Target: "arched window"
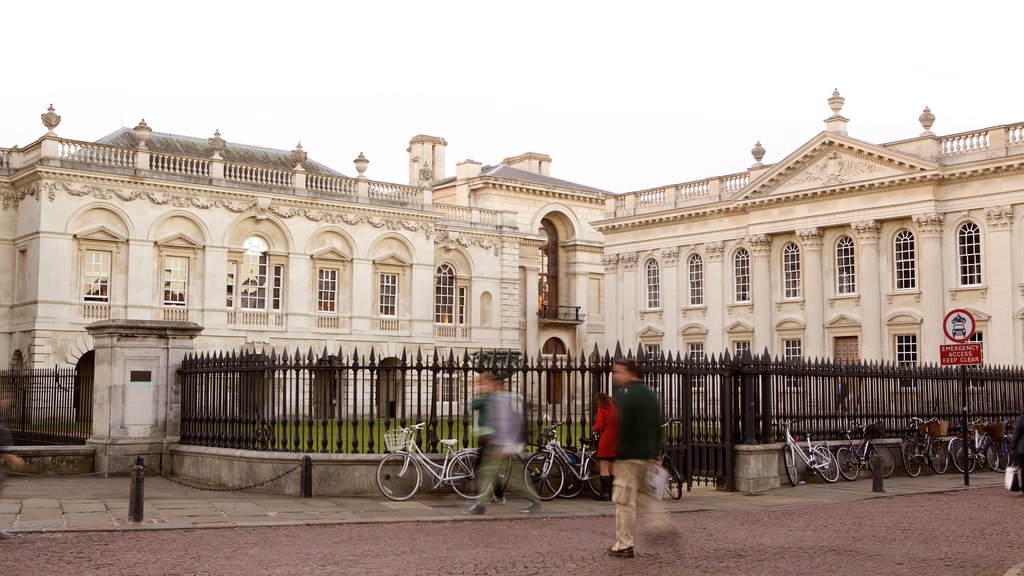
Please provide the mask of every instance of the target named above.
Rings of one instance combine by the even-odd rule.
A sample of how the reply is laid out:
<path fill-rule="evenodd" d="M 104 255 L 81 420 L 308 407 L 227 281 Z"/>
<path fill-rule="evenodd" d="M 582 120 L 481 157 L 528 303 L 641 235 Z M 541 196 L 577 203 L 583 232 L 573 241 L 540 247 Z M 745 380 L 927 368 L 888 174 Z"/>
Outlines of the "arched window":
<path fill-rule="evenodd" d="M 447 264 L 443 264 L 436 269 L 435 284 L 435 323 L 442 324 L 451 324 L 455 322 L 455 273 L 453 268 Z"/>
<path fill-rule="evenodd" d="M 800 253 L 799 248 L 795 243 L 789 242 L 783 249 L 783 294 L 784 298 L 799 298 L 801 295 L 801 284 Z"/>
<path fill-rule="evenodd" d="M 842 295 L 851 294 L 855 294 L 857 290 L 856 279 L 855 245 L 853 239 L 848 236 L 842 236 L 838 241 L 836 245 L 836 289 L 838 294 Z"/>
<path fill-rule="evenodd" d="M 268 286 L 268 256 L 269 246 L 263 238 L 253 236 L 246 239 L 243 245 L 243 253 L 239 273 L 238 281 L 240 302 L 240 308 L 246 310 L 266 310 L 267 306 Z"/>
<path fill-rule="evenodd" d="M 979 227 L 972 222 L 967 222 L 960 227 L 957 234 L 957 241 L 959 261 L 959 286 L 974 286 L 982 284 L 981 257 L 981 236 Z"/>
<path fill-rule="evenodd" d="M 661 308 L 661 295 L 660 266 L 658 262 L 652 259 L 647 262 L 646 269 L 647 295 L 647 309 L 657 309 Z"/>
<path fill-rule="evenodd" d="M 689 291 L 689 306 L 699 306 L 704 304 L 704 279 L 703 258 L 698 254 L 693 254 L 688 261 Z"/>
<path fill-rule="evenodd" d="M 750 302 L 751 298 L 750 258 L 748 250 L 741 248 L 734 254 L 734 289 L 735 301 L 738 303 L 745 303 Z"/>
<path fill-rule="evenodd" d="M 896 290 L 916 290 L 916 256 L 915 237 L 909 230 L 903 229 L 895 234 L 893 246 L 894 266 L 894 281 Z"/>
<path fill-rule="evenodd" d="M 558 291 L 558 234 L 554 225 L 549 219 L 542 219 L 539 233 L 542 238 L 542 242 L 539 248 L 540 269 L 538 276 L 538 307 L 544 317 L 557 318 L 557 306 L 559 302 Z"/>

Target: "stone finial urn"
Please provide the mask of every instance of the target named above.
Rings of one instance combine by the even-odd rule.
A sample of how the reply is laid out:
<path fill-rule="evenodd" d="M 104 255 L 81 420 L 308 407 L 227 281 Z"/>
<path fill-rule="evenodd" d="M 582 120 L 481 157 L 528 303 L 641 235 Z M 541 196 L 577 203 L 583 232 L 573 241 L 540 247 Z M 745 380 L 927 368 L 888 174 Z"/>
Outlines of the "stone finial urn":
<path fill-rule="evenodd" d="M 836 88 L 829 99 L 828 97 L 828 103 L 830 108 L 833 112 L 833 117 L 838 116 L 845 102 L 845 98 L 841 96 Z"/>
<path fill-rule="evenodd" d="M 760 141 L 757 141 L 755 145 L 751 150 L 751 153 L 755 161 L 754 166 L 762 166 L 762 160 L 766 152 Z"/>
<path fill-rule="evenodd" d="M 302 164 L 306 161 L 308 156 L 306 152 L 302 148 L 301 142 L 298 142 L 295 149 L 291 151 L 290 158 L 294 165 L 296 169 L 300 169 Z"/>
<path fill-rule="evenodd" d="M 208 148 L 212 154 L 212 158 L 221 159 L 221 153 L 226 149 L 227 145 L 226 141 L 222 139 L 218 128 L 215 132 L 214 136 L 208 139 Z"/>
<path fill-rule="evenodd" d="M 61 116 L 55 113 L 55 109 L 51 103 L 46 113 L 41 114 L 40 118 L 43 124 L 48 130 L 47 135 L 54 135 L 54 129 L 61 123 Z"/>
<path fill-rule="evenodd" d="M 147 142 L 151 136 L 152 130 L 145 121 L 144 119 L 141 119 L 139 124 L 133 128 L 133 134 L 136 141 L 138 149 L 143 150 L 148 149 Z"/>
<path fill-rule="evenodd" d="M 365 178 L 364 172 L 366 171 L 369 161 L 361 151 L 357 158 L 353 161 L 356 169 L 358 173 L 358 178 Z"/>
<path fill-rule="evenodd" d="M 931 128 L 933 125 L 936 118 L 934 114 L 930 110 L 928 106 L 923 109 L 923 113 L 919 117 L 919 121 L 924 129 L 923 135 L 933 135 Z"/>

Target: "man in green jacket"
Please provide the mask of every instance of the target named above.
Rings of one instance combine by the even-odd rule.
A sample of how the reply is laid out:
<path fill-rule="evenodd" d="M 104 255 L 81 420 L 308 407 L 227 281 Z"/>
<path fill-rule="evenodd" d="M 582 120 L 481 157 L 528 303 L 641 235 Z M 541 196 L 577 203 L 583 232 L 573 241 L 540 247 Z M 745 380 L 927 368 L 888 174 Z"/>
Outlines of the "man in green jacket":
<path fill-rule="evenodd" d="M 633 359 L 617 359 L 614 364 L 612 375 L 620 417 L 619 449 L 615 465 L 615 477 L 612 494 L 612 499 L 616 506 L 616 542 L 608 551 L 610 557 L 633 558 L 638 491 L 642 490 L 647 470 L 661 453 L 660 409 L 656 394 L 640 380 L 640 371 Z M 665 522 L 664 518 L 659 518 L 661 523 Z"/>

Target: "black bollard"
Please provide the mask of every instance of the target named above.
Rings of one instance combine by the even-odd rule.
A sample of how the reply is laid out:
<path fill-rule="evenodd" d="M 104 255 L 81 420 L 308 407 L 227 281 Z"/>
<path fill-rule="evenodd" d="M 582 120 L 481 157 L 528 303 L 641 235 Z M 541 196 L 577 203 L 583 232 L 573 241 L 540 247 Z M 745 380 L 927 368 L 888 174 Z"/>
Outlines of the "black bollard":
<path fill-rule="evenodd" d="M 872 491 L 876 493 L 884 492 L 882 466 L 882 459 L 878 450 L 874 450 L 870 457 L 870 461 L 872 473 Z"/>
<path fill-rule="evenodd" d="M 300 479 L 301 491 L 301 497 L 306 498 L 312 498 L 312 487 L 313 483 L 312 478 L 312 463 L 310 455 L 304 455 L 302 459 L 301 475 Z"/>
<path fill-rule="evenodd" d="M 144 471 L 143 456 L 138 456 L 132 469 L 130 486 L 129 509 L 129 520 L 133 522 L 142 522 L 144 515 Z"/>

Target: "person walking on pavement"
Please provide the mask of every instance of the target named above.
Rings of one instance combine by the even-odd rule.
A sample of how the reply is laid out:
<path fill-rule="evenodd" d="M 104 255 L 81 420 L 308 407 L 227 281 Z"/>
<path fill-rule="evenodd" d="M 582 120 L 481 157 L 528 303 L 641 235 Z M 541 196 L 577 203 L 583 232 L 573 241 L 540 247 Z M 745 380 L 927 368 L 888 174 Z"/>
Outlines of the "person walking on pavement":
<path fill-rule="evenodd" d="M 524 429 L 524 420 L 521 413 L 516 409 L 517 399 L 515 395 L 502 390 L 501 382 L 494 374 L 487 372 L 479 376 L 480 391 L 489 395 L 486 411 L 488 424 L 492 431 L 489 439 L 487 453 L 480 466 L 480 475 L 477 482 L 483 488 L 475 504 L 466 510 L 464 514 L 481 515 L 486 513 L 486 506 L 492 497 L 502 459 L 509 454 L 517 455 L 521 448 Z M 524 513 L 535 513 L 541 510 L 540 498 L 522 474 L 512 474 L 512 480 L 521 488 L 531 503 L 519 511 Z"/>
<path fill-rule="evenodd" d="M 487 459 L 489 453 L 498 448 L 490 446 L 493 430 L 488 423 L 488 406 L 494 393 L 500 392 L 500 387 L 492 384 L 501 384 L 491 379 L 489 372 L 486 378 L 482 376 L 479 381 L 481 389 L 472 402 L 472 409 L 478 413 L 476 430 L 479 448 L 476 470 L 476 474 L 480 475 L 482 463 Z M 504 484 L 499 477 L 493 487 L 493 501 L 499 503 L 505 503 L 504 490 Z"/>
<path fill-rule="evenodd" d="M 614 401 L 608 394 L 601 392 L 596 395 L 595 402 L 597 410 L 592 432 L 599 437 L 597 449 L 595 455 L 599 464 L 600 471 L 601 493 L 594 498 L 600 501 L 610 501 L 613 478 L 613 463 L 617 455 L 619 430 L 619 413 Z"/>
<path fill-rule="evenodd" d="M 1011 448 L 1015 451 L 1017 459 L 1016 462 L 1019 467 L 1018 474 L 1023 476 L 1018 478 L 1021 486 L 1021 494 L 1024 495 L 1024 414 L 1017 418 L 1015 426 Z"/>
<path fill-rule="evenodd" d="M 10 397 L 7 393 L 0 393 L 0 493 L 2 493 L 4 484 L 6 479 L 5 470 L 5 465 L 9 465 L 14 468 L 20 467 L 24 464 L 22 459 L 18 456 L 14 454 L 6 452 L 8 446 L 13 444 L 12 438 L 8 428 L 7 423 L 9 408 L 12 403 Z M 0 529 L 0 539 L 12 538 L 13 534 Z"/>
<path fill-rule="evenodd" d="M 616 507 L 616 541 L 607 552 L 610 557 L 633 558 L 637 511 L 638 493 L 645 482 L 646 472 L 660 453 L 660 438 L 659 404 L 655 393 L 640 380 L 640 370 L 633 359 L 617 359 L 613 367 L 613 384 L 616 388 L 616 401 L 619 410 L 620 422 L 618 449 L 612 493 L 612 499 Z M 663 530 L 665 526 L 664 510 L 646 515 L 656 530 Z M 653 512 L 653 499 L 644 495 L 644 512 Z"/>

